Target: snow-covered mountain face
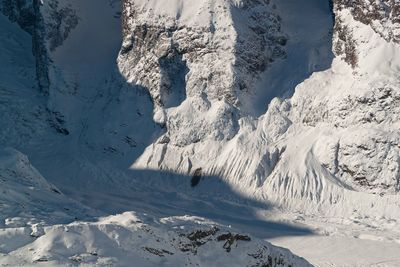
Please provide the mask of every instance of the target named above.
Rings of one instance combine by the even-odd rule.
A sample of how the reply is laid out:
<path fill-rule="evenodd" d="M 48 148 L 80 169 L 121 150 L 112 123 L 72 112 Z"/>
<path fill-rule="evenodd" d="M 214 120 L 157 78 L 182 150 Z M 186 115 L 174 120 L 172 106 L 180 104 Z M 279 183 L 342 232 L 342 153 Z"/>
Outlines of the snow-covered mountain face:
<path fill-rule="evenodd" d="M 291 202 L 293 198 L 333 204 L 342 201 L 342 195 L 358 191 L 383 194 L 397 194 L 399 187 L 397 116 L 398 46 L 395 40 L 397 2 L 339 1 L 295 1 L 202 1 L 196 6 L 180 1 L 171 1 L 166 10 L 155 1 L 125 1 L 123 18 L 124 42 L 118 60 L 120 70 L 128 81 L 148 89 L 155 104 L 154 120 L 165 126 L 166 132 L 156 143 L 152 144 L 134 164 L 134 168 L 149 168 L 171 170 L 189 174 L 201 169 L 204 174 L 220 176 L 252 195 L 257 191 L 261 197 L 280 202 Z M 299 84 L 292 98 L 272 100 L 265 115 L 254 117 L 260 98 L 267 106 L 270 95 L 287 96 L 291 93 L 286 84 Z M 298 79 L 307 73 L 284 73 L 288 68 L 298 64 L 302 70 L 307 65 L 309 74 L 320 69 L 302 83 Z M 277 73 L 291 83 L 279 83 L 281 91 L 273 87 Z M 329 49 L 333 50 L 335 57 L 330 57 Z M 261 83 L 264 92 L 256 90 Z M 179 102 L 170 105 L 169 98 Z M 300 20 L 304 27 L 299 27 Z"/>
<path fill-rule="evenodd" d="M 167 133 L 159 139 L 159 143 L 150 148 L 155 152 L 147 151 L 136 166 L 140 166 L 142 161 L 148 167 L 171 169 L 189 173 L 197 168 L 210 169 L 207 173 L 218 174 L 227 170 L 211 164 L 219 163 L 209 159 L 219 157 L 221 151 L 232 147 L 224 144 L 238 136 L 241 129 L 254 128 L 257 120 L 253 115 L 265 112 L 269 100 L 273 97 L 292 93 L 293 86 L 316 70 L 328 67 L 332 59 L 330 49 L 330 31 L 333 26 L 329 2 L 313 1 L 298 3 L 290 1 L 281 1 L 277 4 L 270 1 L 200 1 L 195 5 L 180 1 L 170 1 L 168 10 L 154 1 L 125 1 L 123 18 L 124 42 L 118 61 L 120 69 L 128 81 L 141 85 L 149 90 L 155 105 L 154 120 L 166 127 Z M 170 97 L 179 102 L 172 106 L 165 103 Z M 177 82 L 170 79 L 178 77 L 181 72 L 179 86 L 172 86 Z M 259 152 L 262 158 L 269 157 L 268 152 Z M 261 170 L 264 176 L 272 169 L 266 165 L 267 170 Z M 283 78 L 281 74 L 286 72 L 291 79 Z M 301 27 L 298 27 L 299 17 L 303 18 Z M 268 159 L 267 165 L 273 165 L 273 159 Z M 172 160 L 177 155 L 182 155 L 178 161 Z M 166 163 L 159 155 L 165 155 Z M 247 172 L 242 167 L 238 172 Z M 192 169 L 193 161 L 196 166 Z M 218 142 L 217 146 L 211 142 Z M 196 160 L 192 159 L 196 153 Z"/>
<path fill-rule="evenodd" d="M 149 204 L 120 203 L 120 198 L 139 199 L 146 192 L 178 193 L 168 210 L 180 208 L 185 212 L 197 208 L 183 204 L 189 197 L 206 199 L 221 195 L 240 202 L 244 197 L 303 214 L 344 217 L 400 219 L 400 137 L 398 132 L 400 47 L 399 42 L 399 2 L 392 0 L 332 0 L 164 0 L 69 0 L 0 0 L 1 45 L 0 78 L 0 122 L 7 126 L 0 129 L 0 147 L 10 146 L 28 155 L 33 164 L 50 182 L 46 181 L 21 153 L 9 148 L 0 154 L 0 171 L 9 175 L 1 181 L 12 196 L 17 195 L 23 204 L 39 198 L 40 205 L 31 207 L 36 213 L 49 201 L 62 204 L 52 206 L 57 223 L 71 223 L 74 215 L 60 207 L 74 207 L 80 217 L 90 209 L 57 192 L 62 192 L 106 213 L 146 207 L 159 217 L 169 212 L 159 212 L 167 200 L 147 196 Z M 55 223 L 45 221 L 46 215 L 39 212 L 36 219 L 23 219 L 25 212 L 6 207 L 5 222 L 44 226 Z M 93 231 L 107 233 L 108 218 L 96 223 L 88 223 L 86 234 L 93 236 Z M 85 247 L 69 257 L 93 263 L 95 255 L 81 254 L 91 249 Z M 10 153 L 15 165 L 21 163 L 34 174 L 13 170 Z M 172 239 L 164 237 L 175 255 L 181 253 Z M 50 229 L 49 240 L 61 238 L 58 228 Z M 123 224 L 124 231 L 137 231 L 138 223 Z M 168 253 L 157 247 L 140 253 Z M 4 196 L 0 201 L 14 205 L 11 197 Z M 31 197 L 21 194 L 37 187 Z M 64 227 L 73 229 L 82 227 L 73 223 Z M 226 186 L 209 177 L 218 177 Z M 137 215 L 126 214 L 117 220 Z M 55 254 L 58 248 L 48 247 Z M 18 182 L 26 187 L 19 190 Z"/>
<path fill-rule="evenodd" d="M 133 133 L 130 129 L 142 124 L 147 111 L 151 116 L 151 103 L 144 91 L 135 92 L 131 86 L 124 86 L 112 70 L 117 64 L 109 58 L 97 59 L 99 55 L 106 56 L 105 52 L 117 56 L 116 46 L 120 40 L 108 40 L 109 35 L 92 34 L 93 40 L 79 47 L 85 51 L 78 69 L 73 68 L 78 56 L 72 55 L 67 57 L 68 50 L 76 51 L 84 35 L 89 33 L 96 21 L 76 23 L 89 17 L 81 15 L 92 6 L 87 2 L 75 7 L 71 1 L 66 7 L 54 1 L 48 5 L 34 6 L 40 9 L 40 25 L 33 24 L 25 27 L 23 5 L 18 4 L 10 9 L 5 9 L 5 1 L 1 7 L 6 16 L 0 13 L 0 120 L 2 124 L 0 132 L 0 266 L 131 266 L 133 262 L 139 266 L 220 266 L 224 264 L 240 266 L 311 266 L 308 262 L 285 250 L 221 224 L 203 218 L 191 216 L 161 216 L 149 209 L 150 215 L 128 212 L 113 216 L 107 216 L 109 211 L 85 206 L 62 193 L 67 185 L 79 185 L 75 179 L 81 178 L 81 184 L 73 190 L 89 185 L 91 194 L 101 194 L 100 188 L 110 189 L 108 183 L 118 185 L 111 181 L 99 182 L 105 173 L 99 171 L 97 176 L 84 177 L 86 170 L 95 171 L 101 164 L 91 167 L 89 157 L 112 159 L 114 149 L 102 145 L 110 139 L 117 145 L 125 144 L 127 151 L 144 145 L 135 143 L 136 135 L 146 140 L 143 132 Z M 41 58 L 46 59 L 49 82 L 46 91 L 39 81 L 38 64 L 42 64 Z M 138 122 L 125 126 L 119 112 L 132 110 L 131 103 Z M 36 162 L 54 182 L 61 182 L 62 190 L 47 181 L 35 167 Z M 109 12 L 108 22 L 113 21 L 115 13 L 114 3 L 104 2 L 105 11 Z M 12 146 L 27 152 L 35 158 L 33 164 L 23 153 L 7 146 Z M 142 131 L 158 131 L 159 126 L 141 126 Z M 100 111 L 113 110 L 101 117 L 110 122 L 106 125 L 98 116 Z M 126 130 L 122 133 L 111 133 L 106 129 L 114 129 L 119 127 Z M 35 50 L 38 37 L 44 50 Z M 109 200 L 113 213 L 121 211 Z M 122 95 L 110 96 L 111 87 Z M 131 187 L 126 180 L 116 187 Z M 50 32 L 54 38 L 39 39 Z M 83 73 L 87 75 L 95 74 L 99 77 L 78 76 Z M 76 85 L 76 91 L 70 92 L 70 85 Z M 67 25 L 75 25 L 69 30 L 63 27 Z M 129 113 L 125 120 L 134 120 Z M 100 29 L 111 25 L 99 24 Z M 74 31 L 83 31 L 74 37 Z M 36 35 L 39 30 L 45 35 Z M 119 140 L 117 135 L 122 135 L 123 139 Z M 55 33 L 53 26 L 59 27 Z M 77 178 L 72 175 L 77 170 Z M 91 49 L 97 50 L 91 54 Z"/>
<path fill-rule="evenodd" d="M 283 88 L 277 88 L 273 84 L 278 82 L 270 77 L 280 71 L 287 71 L 287 62 L 296 63 L 301 66 L 292 66 L 292 80 L 299 82 L 303 78 L 319 68 L 327 68 L 329 63 L 330 46 L 329 31 L 332 26 L 329 4 L 314 1 L 298 4 L 283 0 L 279 5 L 268 1 L 197 1 L 196 3 L 181 1 L 171 1 L 166 4 L 168 8 L 156 1 L 124 1 L 123 16 L 124 42 L 119 58 L 119 68 L 128 81 L 133 82 L 149 89 L 157 111 L 178 106 L 186 99 L 199 101 L 214 102 L 223 101 L 233 108 L 251 114 L 265 112 L 268 99 L 275 94 L 280 96 L 293 89 L 283 83 Z M 302 22 L 302 27 L 298 27 L 295 16 L 307 15 L 307 11 L 314 14 Z M 260 87 L 262 78 L 271 84 L 270 88 Z M 160 123 L 165 123 L 163 113 L 156 117 Z M 316 21 L 325 26 L 323 30 L 316 28 Z M 298 51 L 291 51 L 296 43 Z M 260 107 L 260 96 L 265 101 Z M 292 38 L 288 41 L 289 33 Z"/>
<path fill-rule="evenodd" d="M 398 78 L 397 71 L 399 66 L 398 47 L 396 39 L 396 13 L 399 3 L 392 1 L 336 1 L 334 5 L 336 21 L 335 25 L 333 50 L 337 56 L 330 71 L 323 73 L 314 74 L 310 79 L 298 87 L 294 97 L 290 100 L 292 107 L 291 120 L 315 128 L 327 127 L 335 130 L 335 134 L 330 134 L 324 142 L 331 150 L 330 154 L 321 155 L 321 150 L 318 161 L 332 174 L 351 187 L 356 190 L 380 193 L 397 193 L 399 189 L 399 172 L 398 160 L 399 156 L 397 126 L 397 96 Z M 351 69 L 343 65 L 342 61 L 347 62 Z"/>

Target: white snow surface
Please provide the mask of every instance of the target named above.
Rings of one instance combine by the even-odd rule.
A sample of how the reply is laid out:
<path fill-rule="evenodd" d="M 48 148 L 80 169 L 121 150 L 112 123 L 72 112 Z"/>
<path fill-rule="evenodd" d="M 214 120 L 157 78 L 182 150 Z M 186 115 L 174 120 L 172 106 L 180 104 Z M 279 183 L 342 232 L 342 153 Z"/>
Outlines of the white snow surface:
<path fill-rule="evenodd" d="M 201 218 L 192 216 L 155 218 L 147 215 L 138 215 L 133 212 L 126 212 L 115 216 L 98 217 L 101 213 L 86 208 L 62 195 L 60 191 L 48 183 L 29 162 L 26 156 L 13 149 L 7 148 L 0 152 L 0 166 L 2 193 L 0 200 L 1 215 L 0 236 L 0 266 L 132 266 L 132 262 L 137 266 L 219 266 L 228 264 L 232 266 L 243 266 L 249 264 L 262 264 L 270 261 L 277 266 L 310 266 L 306 261 L 293 255 L 287 250 L 274 247 L 264 241 L 254 240 L 247 236 L 248 240 L 234 240 L 229 245 L 227 240 L 219 240 L 222 235 L 232 233 L 232 229 Z M 88 218 L 91 213 L 90 221 L 84 221 L 82 216 Z"/>
<path fill-rule="evenodd" d="M 0 37 L 6 41 L 0 44 L 2 62 L 14 62 L 8 65 L 1 64 L 2 70 L 0 81 L 2 108 L 1 122 L 8 126 L 1 130 L 0 169 L 0 183 L 1 187 L 0 204 L 0 266 L 132 266 L 133 262 L 137 266 L 219 266 L 227 264 L 234 266 L 241 266 L 249 264 L 260 265 L 268 262 L 277 266 L 311 266 L 308 262 L 301 258 L 293 255 L 288 250 L 275 247 L 267 242 L 238 232 L 234 229 L 200 217 L 192 216 L 161 216 L 161 213 L 151 212 L 152 215 L 123 212 L 116 202 L 110 201 L 108 207 L 89 207 L 73 200 L 54 185 L 48 182 L 32 164 L 27 156 L 13 148 L 3 146 L 12 145 L 37 155 L 40 162 L 45 165 L 48 173 L 56 174 L 60 177 L 54 179 L 72 185 L 62 173 L 68 174 L 75 172 L 76 162 L 67 163 L 67 155 L 77 148 L 71 147 L 71 143 L 59 138 L 43 120 L 48 119 L 40 94 L 32 98 L 38 88 L 34 85 L 34 57 L 30 54 L 31 48 L 29 35 L 0 15 Z M 88 200 L 99 194 L 104 201 L 100 188 L 110 190 L 105 180 L 103 185 L 89 180 L 87 184 L 90 188 Z M 49 150 L 59 154 L 64 149 L 65 154 L 54 162 Z M 110 210 L 122 213 L 115 215 L 108 215 Z M 246 240 L 236 239 L 235 234 L 239 234 Z M 228 233 L 231 237 L 219 239 Z M 80 165 L 86 163 L 79 158 Z M 96 202 L 101 206 L 102 199 Z M 126 187 L 128 183 L 117 186 Z M 135 202 L 140 204 L 143 200 Z"/>
<path fill-rule="evenodd" d="M 141 66 L 132 66 L 135 54 L 116 54 L 123 40 L 123 50 L 130 47 L 132 35 L 120 36 L 117 2 L 113 1 L 57 1 L 60 7 L 68 6 L 77 12 L 78 24 L 60 46 L 49 52 L 51 60 L 50 77 L 52 85 L 48 99 L 39 94 L 35 84 L 35 65 L 29 36 L 0 14 L 0 63 L 0 91 L 1 115 L 0 148 L 0 182 L 3 193 L 0 197 L 0 265 L 47 266 L 130 266 L 134 262 L 141 266 L 212 266 L 256 264 L 248 255 L 260 253 L 264 256 L 283 257 L 285 266 L 308 266 L 307 262 L 260 239 L 288 248 L 317 266 L 400 266 L 400 251 L 399 143 L 398 125 L 399 45 L 386 40 L 370 27 L 354 20 L 346 9 L 337 14 L 351 30 L 357 45 L 358 67 L 352 70 L 339 56 L 330 61 L 329 20 L 322 20 L 329 4 L 318 1 L 273 1 L 267 6 L 246 6 L 250 1 L 156 1 L 150 0 L 128 1 L 134 17 L 123 29 L 130 31 L 143 25 L 165 28 L 178 26 L 173 39 L 163 39 L 153 49 L 143 50 Z M 258 10 L 271 14 L 272 28 L 275 11 L 282 19 L 282 32 L 272 32 L 274 37 L 287 36 L 286 56 L 275 60 L 267 69 L 251 77 L 234 53 L 241 36 L 250 37 L 244 48 L 259 40 L 247 32 L 248 17 Z M 155 102 L 163 74 L 153 63 L 170 50 L 170 40 L 191 51 L 195 39 L 195 58 L 185 58 L 189 71 L 184 77 L 186 94 L 175 106 L 162 107 Z M 251 236 L 252 242 L 236 241 L 228 253 L 213 235 L 196 253 L 181 251 L 180 243 L 188 243 L 188 235 L 195 230 L 210 230 L 213 226 L 229 232 Z M 242 75 L 245 84 L 254 84 L 256 91 L 237 91 L 234 86 L 235 74 Z M 56 120 L 69 130 L 69 135 L 59 135 L 48 122 Z M 271 51 L 255 49 L 250 58 L 269 56 Z M 223 71 L 222 80 L 207 80 L 210 73 Z M 49 1 L 44 1 L 42 9 L 46 22 L 55 18 L 46 17 Z M 197 186 L 191 186 L 196 170 L 202 173 Z M 268 102 L 274 96 L 290 96 L 293 84 L 297 86 L 293 96 L 285 99 L 276 98 Z M 226 98 L 220 96 L 219 85 L 227 86 Z M 297 20 L 307 25 L 301 32 L 296 32 Z M 248 107 L 257 99 L 256 113 Z M 233 91 L 239 101 L 228 102 Z M 317 33 L 311 38 L 302 31 Z"/>

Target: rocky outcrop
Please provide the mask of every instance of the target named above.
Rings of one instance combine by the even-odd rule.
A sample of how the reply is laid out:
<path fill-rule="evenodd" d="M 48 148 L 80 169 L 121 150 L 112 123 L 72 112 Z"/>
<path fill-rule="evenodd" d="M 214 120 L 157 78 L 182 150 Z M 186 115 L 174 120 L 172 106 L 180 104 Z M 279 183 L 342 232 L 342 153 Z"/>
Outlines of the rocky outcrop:
<path fill-rule="evenodd" d="M 2 0 L 0 3 L 0 9 L 2 13 L 8 17 L 11 21 L 16 22 L 20 25 L 20 27 L 32 34 L 34 32 L 36 16 L 35 12 L 34 1 L 30 0 Z"/>
<path fill-rule="evenodd" d="M 159 14 L 154 13 L 151 7 L 145 5 L 140 2 L 126 0 L 123 5 L 123 24 L 124 40 L 119 59 L 120 68 L 125 77 L 132 83 L 148 88 L 157 108 L 167 108 L 178 105 L 188 97 L 202 97 L 210 101 L 224 100 L 231 105 L 240 108 L 242 99 L 251 94 L 256 80 L 275 60 L 285 57 L 286 36 L 281 32 L 279 16 L 273 13 L 271 5 L 267 2 L 247 1 L 236 4 L 224 1 L 201 2 L 198 13 L 191 18 L 185 18 L 186 14 L 191 12 L 190 7 L 186 6 L 181 10 L 173 10 L 170 14 L 166 12 Z"/>
<path fill-rule="evenodd" d="M 45 3 L 41 9 L 41 13 L 44 18 L 44 31 L 45 33 L 43 42 L 47 42 L 48 49 L 52 52 L 58 47 L 62 45 L 63 43 L 68 37 L 71 32 L 78 24 L 79 19 L 74 8 L 73 8 L 71 4 L 61 2 L 57 0 L 50 0 Z"/>
<path fill-rule="evenodd" d="M 380 0 L 376 1 L 370 0 L 335 0 L 335 12 L 339 12 L 346 10 L 351 13 L 351 14 L 355 20 L 370 26 L 386 40 L 389 41 L 400 42 L 400 3 L 395 0 Z"/>
<path fill-rule="evenodd" d="M 333 1 L 335 16 L 335 34 L 334 51 L 337 56 L 341 57 L 354 68 L 357 68 L 359 57 L 359 45 L 362 45 L 354 34 L 354 30 L 350 24 L 349 26 L 349 16 L 355 21 L 368 26 L 388 42 L 400 43 L 400 4 L 398 1 L 390 0 L 381 0 L 377 1 L 367 0 L 337 0 Z"/>
<path fill-rule="evenodd" d="M 40 88 L 43 93 L 48 94 L 49 86 L 49 73 L 48 75 L 49 61 L 45 41 L 45 29 L 42 15 L 40 9 L 41 1 L 37 0 L 3 0 L 0 3 L 0 9 L 3 14 L 7 16 L 10 20 L 19 24 L 21 28 L 28 32 L 32 35 L 32 51 L 36 59 L 36 65 L 37 81 Z"/>

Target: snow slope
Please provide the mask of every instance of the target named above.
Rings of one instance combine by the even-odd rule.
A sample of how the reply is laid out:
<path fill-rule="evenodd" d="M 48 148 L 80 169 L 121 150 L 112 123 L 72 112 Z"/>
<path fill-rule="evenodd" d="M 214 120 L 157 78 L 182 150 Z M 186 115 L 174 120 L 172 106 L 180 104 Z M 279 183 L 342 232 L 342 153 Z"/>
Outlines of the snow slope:
<path fill-rule="evenodd" d="M 399 231 L 396 223 L 399 219 L 398 172 L 397 100 L 399 47 L 397 43 L 387 41 L 375 28 L 376 21 L 369 25 L 356 20 L 347 8 L 339 9 L 341 2 L 337 1 L 334 8 L 336 25 L 342 25 L 342 28 L 335 27 L 332 38 L 336 55 L 328 69 L 314 74 L 297 86 L 294 96 L 288 100 L 273 99 L 265 115 L 255 118 L 242 114 L 247 108 L 227 101 L 213 99 L 209 91 L 214 90 L 218 93 L 218 85 L 206 84 L 207 92 L 198 98 L 191 93 L 179 107 L 168 108 L 162 113 L 155 109 L 155 120 L 166 125 L 167 132 L 154 144 L 150 145 L 131 168 L 136 169 L 147 168 L 178 171 L 183 174 L 193 175 L 200 168 L 204 175 L 215 175 L 221 177 L 234 188 L 248 196 L 271 202 L 287 209 L 311 215 L 345 218 L 381 218 L 394 224 L 390 231 Z M 290 8 L 283 8 L 285 4 L 293 8 L 288 2 L 281 1 L 275 5 L 282 13 L 282 33 L 288 36 L 287 48 L 296 35 L 284 19 L 290 17 Z M 190 72 L 187 76 L 186 91 L 197 90 L 190 81 L 198 73 L 202 73 L 198 68 L 189 66 Z M 152 17 L 144 18 L 133 16 L 132 28 L 153 23 Z M 119 59 L 122 72 L 130 67 L 124 56 Z M 318 13 L 306 14 L 318 33 L 320 24 L 311 21 Z M 298 62 L 311 66 L 315 62 L 311 56 Z M 314 5 L 315 10 L 327 10 L 328 3 L 319 2 L 319 9 Z M 337 52 L 337 46 L 343 42 L 344 55 Z M 398 249 L 396 236 L 388 245 Z M 283 62 L 293 71 L 293 61 Z M 293 75 L 281 75 L 294 83 Z M 326 32 L 318 40 L 329 37 L 329 27 Z M 234 27 L 237 36 L 246 34 Z M 300 44 L 316 46 L 300 39 Z M 305 21 L 300 14 L 294 21 Z M 207 58 L 202 57 L 203 64 L 210 64 Z M 387 6 L 393 13 L 397 6 Z M 136 75 L 134 69 L 130 69 L 132 77 Z M 252 9 L 246 6 L 242 12 Z M 175 16 L 171 15 L 170 20 L 174 21 Z M 185 21 L 177 21 L 185 26 Z M 329 59 L 319 61 L 329 63 Z M 382 235 L 386 231 L 383 226 Z M 371 224 L 365 219 L 365 224 Z"/>
<path fill-rule="evenodd" d="M 291 254 L 288 250 L 277 248 L 263 241 L 255 240 L 250 236 L 236 233 L 229 228 L 201 218 L 191 216 L 156 218 L 146 215 L 138 215 L 132 212 L 127 212 L 118 215 L 99 218 L 100 213 L 83 206 L 67 198 L 56 188 L 47 182 L 29 162 L 26 156 L 11 148 L 0 151 L 0 181 L 2 193 L 0 200 L 1 221 L 0 230 L 0 266 L 131 266 L 132 262 L 140 266 L 219 266 L 228 264 L 232 266 L 242 266 L 246 265 L 259 266 L 266 264 L 273 266 L 310 266 L 306 261 Z"/>
<path fill-rule="evenodd" d="M 13 228 L 31 226 L 32 228 L 41 226 L 45 224 L 51 224 L 57 222 L 70 222 L 75 220 L 83 214 L 88 213 L 88 209 L 71 200 L 67 199 L 55 186 L 48 183 L 30 163 L 26 156 L 15 150 L 10 148 L 6 148 L 1 151 L 1 164 L 0 162 L 2 195 L 0 199 L 1 203 L 1 224 L 2 228 Z"/>
<path fill-rule="evenodd" d="M 274 266 L 312 266 L 303 259 L 293 256 L 287 250 L 276 248 L 262 241 L 254 241 L 250 237 L 236 234 L 200 218 L 191 217 L 173 218 L 163 218 L 157 221 L 129 212 L 118 215 L 101 218 L 97 223 L 77 222 L 66 225 L 57 225 L 44 228 L 45 233 L 31 243 L 13 251 L 0 259 L 0 264 L 17 264 L 27 266 L 132 266 L 133 262 L 137 266 L 219 266 L 223 265 L 238 266 L 260 266 L 267 264 Z"/>
<path fill-rule="evenodd" d="M 31 53 L 31 37 L 0 14 L 0 36 L 3 41 L 0 43 L 1 61 L 10 64 L 1 64 L 2 71 L 0 80 L 2 112 L 1 121 L 3 126 L 0 132 L 0 183 L 2 193 L 0 197 L 0 266 L 131 266 L 132 262 L 141 266 L 219 266 L 224 263 L 235 266 L 268 264 L 276 266 L 310 266 L 306 261 L 291 254 L 288 250 L 277 248 L 264 241 L 243 234 L 239 234 L 230 228 L 199 217 L 186 216 L 180 217 L 156 217 L 152 215 L 138 215 L 133 212 L 128 212 L 113 216 L 106 216 L 109 210 L 89 208 L 71 199 L 55 186 L 47 181 L 31 163 L 25 155 L 11 147 L 2 148 L 9 145 L 15 146 L 35 156 L 35 160 L 53 178 L 51 179 L 67 189 L 73 189 L 78 196 L 84 192 L 90 194 L 102 193 L 96 189 L 109 190 L 109 180 L 97 185 L 90 180 L 85 182 L 81 180 L 84 173 L 80 173 L 76 178 L 68 176 L 90 164 L 89 157 L 93 160 L 99 157 L 97 149 L 106 154 L 111 152 L 103 150 L 100 141 L 107 140 L 108 132 L 102 127 L 116 127 L 111 119 L 110 124 L 86 130 L 75 136 L 74 131 L 65 132 L 52 122 L 61 116 L 49 108 L 44 96 L 35 82 L 35 59 Z M 139 104 L 146 96 L 139 92 L 128 93 L 129 86 L 124 87 L 118 80 L 113 80 L 110 86 L 121 85 L 120 92 L 139 102 L 134 110 L 140 119 L 142 110 L 147 110 L 146 102 Z M 95 113 L 100 109 L 114 107 L 119 103 L 118 98 L 104 104 L 101 98 L 87 109 Z M 134 140 L 122 135 L 125 147 L 132 149 L 139 145 Z M 107 134 L 92 140 L 88 143 L 85 135 L 95 134 L 97 130 Z M 69 158 L 79 150 L 88 156 L 77 154 L 77 159 Z M 82 120 L 89 120 L 93 116 L 89 113 Z M 112 210 L 117 211 L 117 205 L 109 204 Z M 129 184 L 117 184 L 120 189 Z M 120 115 L 111 113 L 106 115 L 111 117 Z M 52 101 L 51 92 L 48 100 Z M 102 121 L 96 117 L 94 121 Z M 104 159 L 104 153 L 100 158 Z"/>
<path fill-rule="evenodd" d="M 49 91 L 47 96 L 41 93 L 35 82 L 38 55 L 32 57 L 30 36 L 0 15 L 1 57 L 0 73 L 1 113 L 0 145 L 21 150 L 49 182 L 45 181 L 18 151 L 7 149 L 2 153 L 3 170 L 9 170 L 10 153 L 35 175 L 25 187 L 19 186 L 27 180 L 17 176 L 5 188 L 22 199 L 32 211 L 40 211 L 35 219 L 25 219 L 24 209 L 15 209 L 11 198 L 0 198 L 8 206 L 6 220 L 16 225 L 3 232 L 5 237 L 18 236 L 18 243 L 5 248 L 4 264 L 118 264 L 114 258 L 121 258 L 121 265 L 132 260 L 120 244 L 130 247 L 144 264 L 181 264 L 185 259 L 208 265 L 207 259 L 184 254 L 171 240 L 188 240 L 172 227 L 167 227 L 171 234 L 166 236 L 162 218 L 184 215 L 196 215 L 234 228 L 288 247 L 320 266 L 365 265 L 395 266 L 399 261 L 394 255 L 399 246 L 399 233 L 398 118 L 398 44 L 387 39 L 379 21 L 362 22 L 340 1 L 334 1 L 336 26 L 333 30 L 329 1 L 166 1 L 124 1 L 122 13 L 122 36 L 120 36 L 118 5 L 113 1 L 64 1 L 48 0 L 40 8 L 43 24 L 45 51 L 41 56 L 48 58 Z M 155 228 L 156 236 L 148 236 L 141 223 L 125 220 L 142 220 L 142 212 L 155 219 L 144 224 Z M 223 245 L 212 239 L 204 255 L 224 252 Z M 143 250 L 135 237 L 139 234 L 148 237 L 153 249 Z M 30 237 L 31 225 L 42 223 L 40 239 Z M 157 238 L 164 240 L 174 257 L 153 244 Z M 70 222 L 74 212 L 90 217 L 78 222 Z M 55 222 L 46 223 L 45 215 L 60 212 Z M 330 251 L 310 252 L 329 242 Z M 91 242 L 86 243 L 73 233 L 81 231 Z M 63 210 L 65 205 L 77 205 L 72 214 Z M 56 205 L 34 201 L 43 197 Z M 21 193 L 32 192 L 30 187 L 39 188 L 29 197 Z M 65 195 L 52 192 L 56 185 Z M 190 225 L 196 225 L 198 219 L 190 217 Z M 350 243 L 350 250 L 338 250 Z M 364 261 L 359 261 L 353 254 L 361 255 Z M 153 256 L 161 251 L 165 257 Z M 292 256 L 285 253 L 289 263 Z M 332 43 L 335 59 L 330 51 Z"/>
<path fill-rule="evenodd" d="M 297 86 L 294 96 L 286 100 L 274 99 L 265 114 L 257 118 L 246 115 L 246 108 L 223 100 L 214 99 L 208 91 L 218 91 L 218 85 L 208 84 L 200 97 L 190 94 L 178 107 L 155 109 L 155 120 L 165 124 L 167 131 L 157 142 L 149 146 L 132 167 L 137 169 L 146 168 L 177 171 L 183 174 L 192 174 L 200 168 L 203 174 L 220 176 L 237 189 L 249 195 L 310 212 L 317 209 L 333 214 L 348 215 L 352 213 L 355 206 L 361 206 L 359 212 L 368 214 L 373 210 L 397 218 L 398 195 L 398 156 L 396 127 L 396 87 L 398 83 L 397 44 L 389 43 L 369 26 L 356 21 L 343 10 L 335 9 L 336 20 L 348 26 L 357 41 L 358 67 L 354 70 L 338 56 L 333 60 L 331 69 L 316 73 Z M 305 41 L 299 40 L 300 36 L 289 23 L 293 19 L 286 21 L 285 28 L 289 46 L 292 39 L 311 50 L 318 47 L 317 43 L 329 36 L 329 27 L 325 32 L 313 21 L 318 15 L 313 15 L 308 23 L 319 29 L 318 38 Z M 153 25 L 153 17 L 132 16 L 128 22 L 135 34 L 138 25 Z M 122 72 L 132 64 L 129 58 L 134 57 L 139 44 L 130 52 L 122 52 L 118 61 Z M 203 71 L 188 64 L 190 70 L 187 76 L 186 91 L 197 90 L 189 79 L 202 80 L 197 74 Z M 328 5 L 314 3 L 309 10 L 320 10 L 322 16 L 327 13 Z M 289 14 L 286 18 L 290 18 L 291 10 L 283 8 L 285 4 L 293 8 L 290 2 L 282 3 L 282 26 L 285 18 L 284 10 Z M 243 12 L 261 10 L 259 6 L 243 5 Z M 127 35 L 125 40 L 140 40 L 141 36 Z M 242 33 L 240 28 L 233 27 L 239 41 Z M 297 61 L 312 64 L 314 57 Z M 207 57 L 201 57 L 203 66 L 209 64 Z M 137 77 L 135 68 L 130 68 L 130 75 Z M 288 62 L 281 61 L 290 67 L 293 63 L 288 55 Z M 219 13 L 225 19 L 229 20 L 229 14 Z M 340 38 L 337 28 L 333 38 Z M 165 19 L 174 21 L 175 17 L 170 15 Z M 212 38 L 220 39 L 216 31 Z M 155 68 L 153 77 L 159 77 Z M 382 206 L 393 207 L 382 210 Z M 275 2 L 277 13 L 279 4 Z M 187 23 L 178 19 L 178 23 Z"/>

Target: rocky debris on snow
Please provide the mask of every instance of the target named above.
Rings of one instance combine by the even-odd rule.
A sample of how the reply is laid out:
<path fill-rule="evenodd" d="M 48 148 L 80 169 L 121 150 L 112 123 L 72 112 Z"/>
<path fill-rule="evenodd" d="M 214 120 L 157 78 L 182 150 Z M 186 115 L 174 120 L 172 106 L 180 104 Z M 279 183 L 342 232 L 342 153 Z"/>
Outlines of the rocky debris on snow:
<path fill-rule="evenodd" d="M 228 234 L 223 234 L 217 237 L 217 241 L 225 241 L 223 248 L 228 252 L 232 251 L 231 250 L 231 246 L 235 244 L 235 242 L 242 241 L 251 241 L 251 238 L 248 236 L 238 234 L 226 233 Z"/>
<path fill-rule="evenodd" d="M 230 253 L 217 241 L 216 233 L 220 230 L 212 225 L 209 229 L 205 224 L 200 230 L 196 222 L 186 221 L 185 228 L 190 228 L 189 233 L 183 233 L 165 224 L 145 224 L 138 214 L 131 212 L 126 212 L 118 215 L 102 218 L 96 222 L 76 222 L 69 224 L 49 226 L 44 228 L 44 232 L 34 239 L 27 240 L 23 245 L 14 247 L 8 254 L 0 258 L 0 264 L 13 264 L 16 256 L 18 255 L 18 264 L 33 265 L 45 262 L 50 265 L 67 266 L 72 264 L 87 265 L 107 265 L 130 266 L 133 262 L 140 266 L 157 266 L 161 264 L 166 264 L 174 266 L 219 266 L 223 265 L 236 266 L 312 266 L 302 258 L 294 256 L 287 250 L 275 247 L 265 241 L 245 239 L 240 235 L 233 235 L 238 240 L 244 240 L 248 242 L 239 243 L 232 249 L 236 253 Z M 184 247 L 193 246 L 189 249 L 184 249 Z M 0 247 L 1 252 L 5 247 Z"/>

